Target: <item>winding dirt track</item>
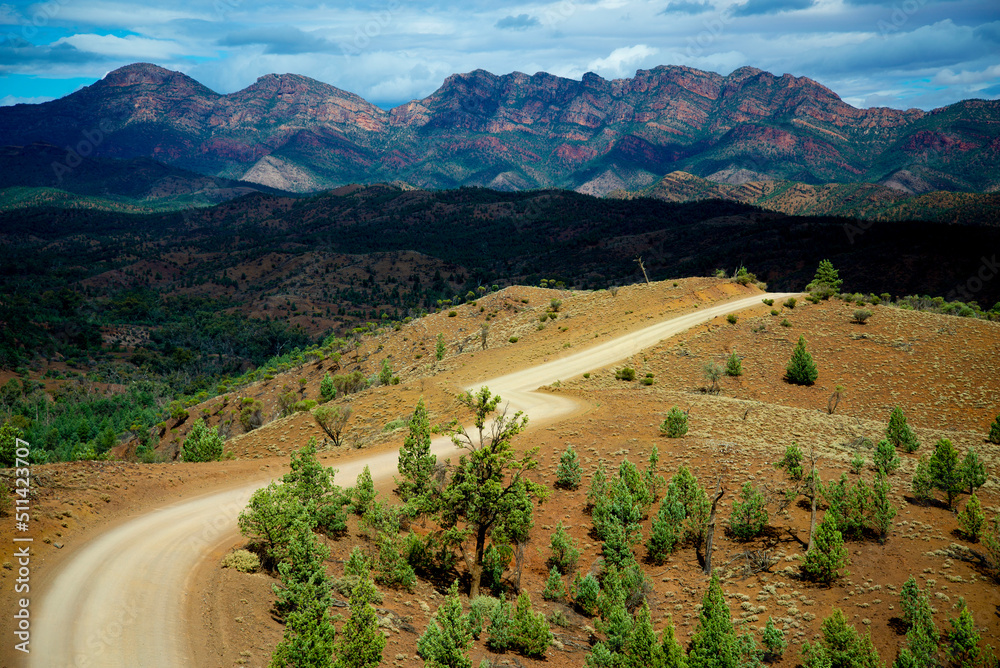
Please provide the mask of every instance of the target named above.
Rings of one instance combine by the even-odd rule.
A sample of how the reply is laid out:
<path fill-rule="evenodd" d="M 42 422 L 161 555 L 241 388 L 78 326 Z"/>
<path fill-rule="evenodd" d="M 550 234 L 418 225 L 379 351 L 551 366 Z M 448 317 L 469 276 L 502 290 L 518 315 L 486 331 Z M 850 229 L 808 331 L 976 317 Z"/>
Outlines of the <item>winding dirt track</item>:
<path fill-rule="evenodd" d="M 231 537 L 236 518 L 253 491 L 268 481 L 261 480 L 239 488 L 188 499 L 139 516 L 103 534 L 86 544 L 50 581 L 33 620 L 32 650 L 29 663 L 32 668 L 185 668 L 192 665 L 186 636 L 184 615 L 189 579 L 206 551 Z M 541 386 L 613 364 L 682 331 L 716 317 L 761 303 L 763 297 L 782 299 L 790 295 L 769 293 L 727 302 L 667 320 L 560 359 L 485 381 L 493 392 L 501 395 L 511 408 L 527 412 L 534 424 L 562 419 L 581 407 L 569 397 L 534 390 Z M 392 451 L 339 464 L 338 483 L 351 485 L 366 464 L 376 479 L 395 474 L 397 453 Z M 438 438 L 432 446 L 438 457 L 453 455 L 455 448 L 447 438 Z"/>

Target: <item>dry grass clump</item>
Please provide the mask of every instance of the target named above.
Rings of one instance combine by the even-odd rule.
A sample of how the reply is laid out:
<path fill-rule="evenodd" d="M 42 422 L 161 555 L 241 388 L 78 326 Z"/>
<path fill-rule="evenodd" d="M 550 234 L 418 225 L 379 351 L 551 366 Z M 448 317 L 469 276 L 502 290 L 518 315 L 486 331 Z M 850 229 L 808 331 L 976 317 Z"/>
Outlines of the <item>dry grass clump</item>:
<path fill-rule="evenodd" d="M 227 554 L 222 560 L 221 564 L 222 568 L 233 568 L 238 571 L 244 573 L 252 573 L 258 571 L 261 566 L 259 557 L 255 554 L 244 549 L 239 549 Z"/>

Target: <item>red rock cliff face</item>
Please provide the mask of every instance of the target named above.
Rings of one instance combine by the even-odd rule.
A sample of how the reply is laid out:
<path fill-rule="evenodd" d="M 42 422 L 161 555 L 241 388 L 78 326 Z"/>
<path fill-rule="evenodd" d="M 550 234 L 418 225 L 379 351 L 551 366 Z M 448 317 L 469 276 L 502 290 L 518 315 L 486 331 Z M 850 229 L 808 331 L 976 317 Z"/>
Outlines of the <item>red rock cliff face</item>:
<path fill-rule="evenodd" d="M 404 180 L 427 188 L 493 184 L 500 180 L 529 187 L 577 187 L 599 192 L 598 183 L 648 183 L 675 169 L 706 176 L 721 170 L 745 169 L 779 178 L 794 178 L 811 182 L 877 180 L 898 169 L 909 168 L 916 154 L 939 172 L 972 172 L 971 187 L 996 189 L 1000 166 L 976 171 L 966 164 L 973 149 L 996 151 L 989 128 L 1000 122 L 1000 102 L 970 101 L 928 114 L 919 110 L 857 109 L 843 102 L 835 93 L 811 79 L 743 67 L 726 76 L 673 65 L 638 71 L 633 78 L 607 80 L 588 72 L 580 82 L 543 73 L 495 75 L 482 70 L 450 76 L 434 94 L 386 111 L 353 94 L 300 75 L 265 75 L 245 89 L 228 95 L 217 94 L 187 76 L 149 64 L 136 64 L 109 73 L 104 79 L 65 98 L 44 104 L 0 108 L 0 144 L 22 144 L 38 141 L 75 145 L 83 132 L 100 124 L 107 129 L 94 154 L 118 157 L 149 156 L 205 173 L 241 176 L 269 154 L 272 162 L 313 175 L 308 187 L 329 187 L 348 182 Z"/>

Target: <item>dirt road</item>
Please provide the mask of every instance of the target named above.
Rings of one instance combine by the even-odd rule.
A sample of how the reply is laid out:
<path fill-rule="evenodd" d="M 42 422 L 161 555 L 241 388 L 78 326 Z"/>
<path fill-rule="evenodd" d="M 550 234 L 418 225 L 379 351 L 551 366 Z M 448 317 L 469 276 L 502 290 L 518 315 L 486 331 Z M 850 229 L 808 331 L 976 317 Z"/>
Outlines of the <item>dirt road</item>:
<path fill-rule="evenodd" d="M 231 539 L 237 516 L 253 491 L 268 481 L 262 480 L 239 488 L 185 500 L 139 516 L 99 536 L 83 546 L 49 582 L 33 615 L 32 649 L 29 664 L 32 668 L 100 667 L 105 668 L 174 668 L 191 666 L 184 616 L 188 596 L 193 596 L 187 582 L 206 551 Z M 553 361 L 484 382 L 515 409 L 526 411 L 534 424 L 554 421 L 580 408 L 572 398 L 550 393 L 534 392 L 538 387 L 613 364 L 663 339 L 718 316 L 759 304 L 763 296 L 781 300 L 789 294 L 758 295 L 700 309 Z M 351 485 L 366 464 L 375 478 L 396 474 L 396 453 L 390 451 L 339 465 L 338 484 Z M 449 456 L 455 447 L 442 437 L 432 444 L 437 456 Z"/>

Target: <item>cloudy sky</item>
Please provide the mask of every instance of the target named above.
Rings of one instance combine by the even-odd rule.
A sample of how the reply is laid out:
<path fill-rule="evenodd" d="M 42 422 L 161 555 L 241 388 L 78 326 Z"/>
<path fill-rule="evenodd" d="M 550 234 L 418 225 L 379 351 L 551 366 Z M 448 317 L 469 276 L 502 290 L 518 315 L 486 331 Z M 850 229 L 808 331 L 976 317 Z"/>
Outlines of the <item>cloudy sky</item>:
<path fill-rule="evenodd" d="M 264 73 L 300 73 L 356 93 L 385 108 L 432 93 L 449 74 L 481 68 L 497 73 L 544 71 L 577 79 L 590 70 L 606 78 L 625 77 L 660 64 L 681 64 L 725 74 L 743 65 L 817 79 L 853 105 L 932 108 L 970 97 L 1000 98 L 1000 1 L 991 0 L 559 0 L 555 2 L 496 0 L 339 0 L 325 4 L 294 1 L 220 0 L 50 0 L 44 3 L 0 2 L 0 104 L 43 101 L 67 94 L 130 62 L 145 61 L 184 72 L 221 93 L 242 89 Z"/>

